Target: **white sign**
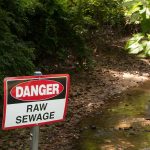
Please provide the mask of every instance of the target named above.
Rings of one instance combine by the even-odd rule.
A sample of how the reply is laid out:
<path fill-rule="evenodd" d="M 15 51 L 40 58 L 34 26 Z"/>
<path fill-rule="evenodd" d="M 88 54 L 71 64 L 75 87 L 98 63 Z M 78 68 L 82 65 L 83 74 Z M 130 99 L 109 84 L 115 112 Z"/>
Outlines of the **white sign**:
<path fill-rule="evenodd" d="M 2 128 L 5 130 L 6 129 L 10 129 L 33 126 L 51 123 L 56 122 L 63 121 L 65 117 L 68 99 L 69 84 L 70 80 L 69 75 L 65 74 L 61 74 L 63 75 L 57 75 L 35 76 L 13 77 L 6 78 L 4 81 L 4 111 Z"/>

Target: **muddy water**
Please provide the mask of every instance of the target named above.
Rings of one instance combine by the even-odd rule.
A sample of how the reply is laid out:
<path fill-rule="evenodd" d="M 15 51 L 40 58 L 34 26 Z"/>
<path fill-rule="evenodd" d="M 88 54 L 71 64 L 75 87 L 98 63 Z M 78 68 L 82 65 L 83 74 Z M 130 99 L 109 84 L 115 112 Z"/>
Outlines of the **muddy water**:
<path fill-rule="evenodd" d="M 81 136 L 79 140 L 79 143 L 77 144 L 78 150 L 150 150 L 150 82 L 146 82 L 142 87 L 131 89 L 124 94 L 118 101 L 112 102 L 102 113 L 101 110 L 95 114 L 90 117 L 86 117 L 81 123 Z"/>

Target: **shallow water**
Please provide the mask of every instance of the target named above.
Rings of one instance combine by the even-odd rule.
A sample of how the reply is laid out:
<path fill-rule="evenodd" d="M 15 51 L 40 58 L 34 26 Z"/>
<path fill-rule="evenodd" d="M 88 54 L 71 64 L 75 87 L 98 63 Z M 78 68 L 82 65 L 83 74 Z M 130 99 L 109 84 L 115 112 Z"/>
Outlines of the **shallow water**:
<path fill-rule="evenodd" d="M 81 136 L 77 145 L 77 149 L 80 150 L 150 150 L 150 81 L 148 81 L 142 86 L 137 88 L 131 89 L 124 94 L 120 100 L 114 102 L 113 99 L 111 104 L 102 112 L 100 112 L 101 110 L 95 114 L 91 117 L 85 118 L 81 123 Z"/>

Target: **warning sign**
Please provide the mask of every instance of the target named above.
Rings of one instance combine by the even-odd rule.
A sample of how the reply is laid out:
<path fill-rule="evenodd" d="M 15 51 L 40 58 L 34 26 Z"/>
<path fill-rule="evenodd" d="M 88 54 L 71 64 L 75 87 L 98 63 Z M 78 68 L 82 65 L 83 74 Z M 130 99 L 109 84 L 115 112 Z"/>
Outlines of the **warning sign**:
<path fill-rule="evenodd" d="M 66 113 L 68 98 L 69 85 L 70 79 L 68 74 L 60 74 L 58 75 L 51 75 L 33 76 L 13 77 L 9 77 L 4 79 L 4 107 L 3 120 L 2 127 L 4 130 L 7 129 L 11 129 L 25 127 L 32 127 L 32 126 L 45 124 L 62 121 L 64 120 Z"/>

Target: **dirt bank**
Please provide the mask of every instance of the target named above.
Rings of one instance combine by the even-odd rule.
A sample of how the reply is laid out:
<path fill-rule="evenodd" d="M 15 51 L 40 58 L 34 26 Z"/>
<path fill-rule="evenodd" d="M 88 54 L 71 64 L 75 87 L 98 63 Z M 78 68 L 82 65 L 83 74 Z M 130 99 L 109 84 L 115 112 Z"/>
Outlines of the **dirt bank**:
<path fill-rule="evenodd" d="M 87 117 L 92 114 L 92 112 L 99 110 L 109 103 L 111 102 L 111 98 L 114 97 L 114 99 L 121 95 L 122 92 L 127 89 L 133 87 L 138 86 L 144 82 L 144 81 L 149 80 L 150 64 L 150 59 L 140 59 L 133 56 L 127 55 L 121 51 L 119 45 L 115 46 L 114 42 L 111 48 L 106 47 L 96 52 L 95 57 L 96 63 L 95 67 L 91 70 L 84 71 L 80 73 L 75 72 L 71 76 L 71 86 L 69 99 L 68 110 L 66 121 L 62 123 L 58 123 L 54 125 L 49 125 L 40 127 L 40 135 L 39 150 L 76 150 L 75 144 L 73 143 L 77 142 L 80 135 L 79 125 L 82 118 Z M 4 150 L 29 149 L 29 129 L 18 129 L 20 130 L 6 131 L 0 131 L 0 149 Z M 100 46 L 97 48 L 100 49 Z"/>
<path fill-rule="evenodd" d="M 118 41 L 112 45 L 114 45 L 117 43 L 117 46 L 112 46 L 108 51 L 102 50 L 98 51 L 96 55 L 96 59 L 97 63 L 93 70 L 87 71 L 80 73 L 76 73 L 71 76 L 71 88 L 69 102 L 67 121 L 62 124 L 58 125 L 52 129 L 52 133 L 49 133 L 49 138 L 47 141 L 51 149 L 56 150 L 56 149 L 63 150 L 76 150 L 76 147 L 74 147 L 74 143 L 78 142 L 78 139 L 80 135 L 80 131 L 79 126 L 81 120 L 99 109 L 105 107 L 109 103 L 111 103 L 112 97 L 116 98 L 121 95 L 122 92 L 129 88 L 141 85 L 145 81 L 149 79 L 150 65 L 150 60 L 146 59 L 140 59 L 133 56 L 130 56 L 124 53 L 120 49 L 123 41 Z M 118 44 L 120 42 L 120 47 Z M 46 149 L 48 150 L 48 146 Z M 42 150 L 42 146 L 41 149 Z"/>

